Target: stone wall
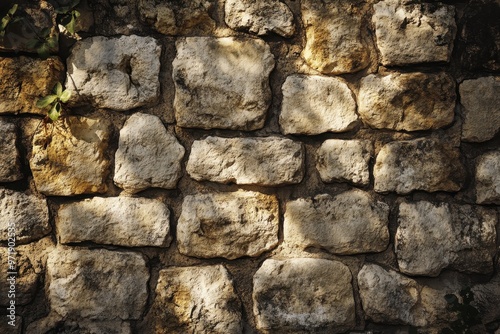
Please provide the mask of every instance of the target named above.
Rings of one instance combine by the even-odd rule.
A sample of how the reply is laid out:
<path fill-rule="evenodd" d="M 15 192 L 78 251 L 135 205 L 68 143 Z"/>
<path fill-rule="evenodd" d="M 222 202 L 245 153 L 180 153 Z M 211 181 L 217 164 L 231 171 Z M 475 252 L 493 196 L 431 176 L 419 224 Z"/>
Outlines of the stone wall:
<path fill-rule="evenodd" d="M 499 205 L 500 197 L 500 6 L 497 1 L 322 0 L 197 0 L 175 1 L 143 0 L 86 0 L 78 5 L 77 37 L 59 36 L 59 49 L 44 61 L 29 49 L 16 49 L 8 38 L 2 42 L 0 64 L 0 216 L 2 251 L 0 295 L 1 333 L 404 333 L 417 329 L 422 333 L 437 333 L 462 316 L 449 309 L 445 295 L 454 293 L 465 304 L 459 292 L 470 287 L 482 324 L 473 328 L 473 333 L 499 333 L 500 317 Z M 34 107 L 37 99 L 48 94 L 58 80 L 73 94 L 59 122 L 43 122 L 45 111 Z M 37 23 L 58 32 L 51 3 L 20 2 Z M 9 325 L 9 271 L 15 270 L 15 328 Z M 8 227 L 15 223 L 15 263 L 9 262 Z"/>

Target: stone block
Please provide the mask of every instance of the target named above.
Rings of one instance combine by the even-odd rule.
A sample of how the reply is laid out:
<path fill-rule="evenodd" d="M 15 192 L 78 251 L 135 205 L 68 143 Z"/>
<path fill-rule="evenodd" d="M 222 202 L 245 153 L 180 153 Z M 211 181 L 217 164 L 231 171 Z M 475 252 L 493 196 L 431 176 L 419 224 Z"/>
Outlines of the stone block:
<path fill-rule="evenodd" d="M 476 202 L 480 204 L 500 204 L 500 151 L 491 151 L 479 156 L 476 162 L 476 182 L 475 186 Z"/>
<path fill-rule="evenodd" d="M 17 134 L 15 125 L 0 118 L 0 134 L 2 134 L 0 138 L 0 182 L 13 182 L 22 179 L 23 175 L 21 171 L 20 158 L 19 152 L 16 146 Z"/>

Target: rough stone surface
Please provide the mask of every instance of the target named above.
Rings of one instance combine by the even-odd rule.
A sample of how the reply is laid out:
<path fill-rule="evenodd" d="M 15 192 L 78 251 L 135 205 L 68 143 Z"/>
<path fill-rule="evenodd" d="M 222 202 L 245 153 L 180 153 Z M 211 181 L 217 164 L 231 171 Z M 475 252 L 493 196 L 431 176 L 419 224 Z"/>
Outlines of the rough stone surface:
<path fill-rule="evenodd" d="M 118 38 L 109 38 L 101 36 L 96 36 L 79 41 L 74 45 L 67 61 L 68 74 L 66 87 L 71 91 L 76 103 L 83 103 L 88 102 L 96 107 L 117 110 L 127 110 L 142 106 L 154 104 L 159 96 L 160 85 L 159 81 L 160 59 L 161 48 L 153 37 L 141 37 L 133 35 L 131 36 L 122 36 Z"/>
<path fill-rule="evenodd" d="M 352 288 L 351 284 L 352 278 L 349 268 L 340 262 L 323 259 L 301 258 L 282 260 L 267 259 L 254 275 L 253 288 L 254 315 L 256 319 L 257 328 L 266 333 L 294 333 L 301 330 L 303 331 L 316 332 L 320 330 L 325 333 L 341 333 L 355 326 L 355 308 Z"/>
<path fill-rule="evenodd" d="M 486 153 L 479 157 L 476 164 L 476 184 L 475 188 L 476 194 L 476 202 L 480 204 L 500 204 L 500 151 L 492 151 L 487 153 Z"/>
<path fill-rule="evenodd" d="M 465 170 L 459 158 L 459 153 L 458 149 L 447 147 L 433 139 L 421 138 L 415 140 L 392 142 L 383 146 L 376 158 L 376 162 L 374 167 L 375 191 L 380 192 L 385 192 L 394 191 L 400 194 L 407 194 L 414 190 L 422 190 L 430 192 L 441 191 L 447 191 L 454 192 L 460 190 L 464 182 L 465 176 Z"/>
<path fill-rule="evenodd" d="M 28 113 L 45 115 L 46 111 L 36 107 L 36 103 L 39 98 L 49 95 L 57 82 L 62 81 L 64 70 L 64 66 L 59 59 L 54 57 L 46 60 L 35 59 L 22 56 L 14 58 L 0 58 L 0 89 L 0 114 L 9 113 Z"/>
<path fill-rule="evenodd" d="M 284 217 L 284 239 L 286 243 L 305 249 L 309 247 L 315 247 L 328 250 L 333 253 L 342 254 L 352 254 L 368 252 L 380 252 L 386 249 L 389 242 L 388 220 L 389 212 L 389 206 L 384 203 L 375 201 L 368 193 L 355 189 L 340 194 L 333 197 L 327 194 L 318 195 L 311 199 L 303 199 L 287 202 Z"/>
<path fill-rule="evenodd" d="M 95 197 L 79 202 L 61 205 L 56 218 L 57 233 L 60 243 L 67 243 L 91 241 L 96 243 L 134 247 L 145 246 L 154 246 L 165 247 L 169 245 L 171 240 L 169 234 L 170 212 L 164 203 L 158 200 L 142 198 L 123 197 L 105 198 Z"/>
<path fill-rule="evenodd" d="M 114 180 L 115 184 L 131 193 L 135 193 L 150 187 L 172 189 L 176 187 L 178 181 L 182 174 L 181 163 L 185 150 L 174 135 L 168 132 L 158 117 L 141 113 L 136 113 L 129 118 L 120 132 L 119 146 L 115 156 L 115 171 Z"/>
<path fill-rule="evenodd" d="M 114 334 L 132 334 L 130 323 L 118 320 L 102 321 L 98 321 L 94 320 L 90 321 L 86 321 L 81 319 L 65 319 L 59 315 L 55 314 L 50 314 L 49 316 L 38 320 L 31 323 L 26 330 L 27 333 L 50 333 L 52 332 L 68 334 L 95 334 L 99 333 Z"/>
<path fill-rule="evenodd" d="M 302 56 L 311 67 L 325 74 L 329 74 L 352 73 L 367 67 L 369 63 L 369 51 L 361 35 L 362 22 L 361 18 L 364 13 L 359 5 L 352 4 L 359 1 L 342 2 L 340 1 L 328 1 L 306 0 L 301 1 L 302 17 L 303 22 L 306 32 L 306 43 Z"/>
<path fill-rule="evenodd" d="M 232 259 L 244 256 L 257 256 L 275 247 L 278 242 L 279 214 L 279 206 L 277 197 L 241 190 L 237 192 L 227 193 L 200 194 L 185 197 L 182 208 L 182 213 L 177 224 L 177 242 L 180 252 L 186 255 L 204 258 L 221 257 Z"/>
<path fill-rule="evenodd" d="M 141 255 L 129 252 L 110 251 L 103 249 L 91 250 L 59 247 L 50 253 L 47 262 L 47 276 L 48 286 L 47 293 L 50 304 L 51 311 L 65 318 L 73 319 L 80 318 L 99 320 L 130 320 L 140 318 L 146 304 L 148 294 L 147 289 L 147 283 L 149 279 L 149 273 L 145 261 Z"/>
<path fill-rule="evenodd" d="M 1 133 L 0 142 L 0 182 L 11 182 L 16 181 L 23 178 L 22 177 L 19 152 L 16 146 L 17 135 L 15 125 L 0 118 L 0 135 Z"/>
<path fill-rule="evenodd" d="M 27 243 L 31 241 L 39 239 L 46 235 L 51 231 L 51 227 L 49 223 L 49 217 L 47 204 L 45 199 L 34 195 L 27 195 L 21 192 L 14 191 L 0 188 L 0 241 L 6 241 L 12 236 L 10 232 L 14 233 L 16 243 Z M 14 226 L 14 231 L 9 230 Z"/>
<path fill-rule="evenodd" d="M 4 333 L 15 334 L 22 334 L 23 324 L 23 318 L 20 316 L 15 316 L 15 326 L 13 326 L 8 323 L 12 319 L 5 317 L 3 318 L 8 319 L 0 323 L 0 332 Z"/>
<path fill-rule="evenodd" d="M 482 284 L 478 284 L 472 287 L 472 292 L 474 295 L 474 300 L 473 305 L 480 311 L 483 323 L 487 324 L 488 323 L 496 321 L 500 318 L 500 308 L 498 307 L 500 300 L 500 275 L 497 273 L 489 282 Z"/>
<path fill-rule="evenodd" d="M 259 35 L 265 35 L 272 32 L 285 37 L 290 37 L 294 34 L 295 28 L 293 20 L 293 15 L 287 5 L 277 0 L 227 0 L 225 3 L 225 21 L 228 26 L 236 30 L 242 30 Z"/>
<path fill-rule="evenodd" d="M 419 72 L 409 73 L 400 73 L 394 72 L 387 75 L 368 75 L 362 79 L 358 98 L 359 108 L 359 113 L 364 122 L 373 128 L 411 131 L 437 129 L 450 124 L 454 118 L 454 110 L 456 101 L 455 84 L 453 78 L 444 73 L 434 74 L 428 74 Z"/>
<path fill-rule="evenodd" d="M 437 3 L 412 3 L 408 1 L 394 0 L 386 0 L 379 2 L 373 6 L 375 11 L 373 17 L 378 48 L 382 57 L 381 61 L 383 65 L 401 65 L 431 62 L 449 62 L 453 47 L 453 42 L 456 33 L 455 14 L 454 6 Z"/>
<path fill-rule="evenodd" d="M 271 93 L 269 85 L 269 75 L 274 66 L 274 59 L 269 47 L 264 41 L 256 39 L 227 37 L 223 38 L 195 37 L 189 37 L 176 41 L 177 54 L 173 64 L 173 77 L 176 89 L 174 103 L 177 126 L 209 129 L 214 128 L 248 130 L 261 129 L 264 125 L 267 110 L 271 101 Z"/>
<path fill-rule="evenodd" d="M 233 138 L 207 137 L 206 139 L 195 141 L 192 146 L 186 169 L 189 175 L 197 181 L 205 180 L 222 183 L 251 184 L 270 186 L 299 183 L 303 177 L 303 148 L 301 144 L 288 139 L 277 137 L 251 138 Z"/>
<path fill-rule="evenodd" d="M 446 203 L 441 203 L 436 205 L 426 201 L 421 201 L 414 203 L 402 203 L 399 207 L 399 224 L 395 238 L 395 248 L 401 272 L 411 275 L 437 276 L 445 268 L 449 267 L 461 271 L 487 274 L 493 272 L 493 258 L 495 250 L 497 215 L 496 211 L 480 207 L 472 207 L 468 205 L 450 205 Z"/>
<path fill-rule="evenodd" d="M 214 266 L 184 267 L 175 267 L 161 270 L 156 288 L 156 296 L 151 309 L 147 315 L 141 332 L 164 334 L 168 333 L 177 334 L 191 333 L 236 334 L 242 333 L 241 312 L 241 305 L 233 287 L 232 281 L 226 269 L 221 265 Z"/>
<path fill-rule="evenodd" d="M 370 181 L 369 161 L 373 153 L 373 146 L 371 142 L 367 140 L 349 140 L 329 139 L 324 142 L 317 151 L 316 167 L 323 182 L 347 181 L 357 185 L 368 185 Z"/>
<path fill-rule="evenodd" d="M 282 86 L 283 96 L 282 110 L 279 119 L 280 124 L 285 134 L 301 134 L 314 135 L 326 132 L 343 132 L 348 131 L 356 126 L 358 119 L 356 112 L 356 103 L 354 99 L 353 94 L 345 82 L 341 78 L 319 76 L 315 75 L 290 75 Z"/>
<path fill-rule="evenodd" d="M 459 87 L 460 97 L 460 101 L 463 107 L 464 121 L 462 127 L 462 140 L 472 142 L 482 142 L 492 139 L 500 130 L 500 77 L 495 77 L 491 76 L 472 80 L 466 80 L 461 83 Z"/>

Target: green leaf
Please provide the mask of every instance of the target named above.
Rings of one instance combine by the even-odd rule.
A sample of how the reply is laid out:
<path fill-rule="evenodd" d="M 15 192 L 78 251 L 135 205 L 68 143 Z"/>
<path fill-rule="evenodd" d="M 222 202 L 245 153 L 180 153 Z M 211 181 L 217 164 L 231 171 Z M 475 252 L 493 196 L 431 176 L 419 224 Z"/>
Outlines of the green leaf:
<path fill-rule="evenodd" d="M 5 29 L 10 21 L 10 18 L 7 16 L 6 16 L 2 18 L 0 26 L 0 30 L 5 30 Z"/>
<path fill-rule="evenodd" d="M 40 31 L 40 35 L 46 38 L 47 37 L 49 36 L 51 29 L 52 28 L 44 28 Z"/>
<path fill-rule="evenodd" d="M 30 39 L 25 43 L 27 48 L 31 49 L 35 49 L 38 48 L 41 43 L 38 39 Z"/>
<path fill-rule="evenodd" d="M 62 103 L 66 103 L 71 97 L 71 91 L 70 91 L 66 89 L 67 90 L 64 90 L 60 96 L 60 100 Z"/>
<path fill-rule="evenodd" d="M 40 58 L 45 59 L 47 59 L 50 55 L 50 48 L 45 42 L 44 44 L 37 48 L 37 52 Z"/>
<path fill-rule="evenodd" d="M 44 108 L 51 104 L 52 103 L 57 99 L 57 95 L 49 95 L 40 99 L 36 102 L 36 106 L 39 108 Z"/>
<path fill-rule="evenodd" d="M 8 15 L 9 13 L 12 17 L 14 15 L 17 10 L 18 6 L 17 4 L 14 4 L 8 12 Z"/>
<path fill-rule="evenodd" d="M 73 10 L 72 13 L 72 15 L 76 18 L 80 17 L 81 14 L 80 13 L 78 10 Z"/>
<path fill-rule="evenodd" d="M 56 48 L 58 44 L 58 40 L 57 35 L 53 36 L 52 36 L 46 40 L 46 43 L 49 48 L 50 49 L 54 49 Z"/>
<path fill-rule="evenodd" d="M 60 116 L 61 112 L 61 106 L 59 102 L 55 103 L 48 113 L 49 118 L 53 121 L 57 121 Z"/>
<path fill-rule="evenodd" d="M 62 89 L 62 84 L 59 82 L 57 82 L 53 89 L 54 94 L 56 94 L 60 99 L 63 90 Z"/>
<path fill-rule="evenodd" d="M 70 22 L 66 24 L 65 27 L 69 33 L 73 35 L 75 32 L 75 24 L 76 22 L 74 16 L 71 16 Z"/>

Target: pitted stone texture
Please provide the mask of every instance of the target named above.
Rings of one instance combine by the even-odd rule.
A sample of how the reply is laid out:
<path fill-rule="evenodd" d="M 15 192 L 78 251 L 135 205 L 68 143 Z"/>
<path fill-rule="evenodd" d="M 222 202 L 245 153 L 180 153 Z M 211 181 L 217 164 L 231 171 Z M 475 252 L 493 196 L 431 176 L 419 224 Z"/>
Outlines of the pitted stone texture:
<path fill-rule="evenodd" d="M 284 217 L 284 239 L 286 243 L 305 249 L 309 247 L 315 247 L 339 254 L 353 254 L 369 252 L 380 252 L 386 249 L 389 242 L 388 220 L 389 212 L 389 206 L 385 203 L 376 201 L 367 193 L 360 190 L 351 190 L 332 197 L 327 194 L 318 195 L 311 199 L 303 199 L 287 202 Z"/>
<path fill-rule="evenodd" d="M 41 129 L 33 137 L 33 151 L 30 164 L 37 190 L 45 195 L 66 196 L 105 192 L 107 188 L 105 181 L 108 171 L 109 161 L 105 155 L 108 145 L 108 140 L 110 133 L 110 124 L 104 119 L 94 119 L 73 116 L 65 118 L 63 122 L 59 122 L 54 125 L 49 125 L 47 131 Z"/>
<path fill-rule="evenodd" d="M 326 132 L 343 132 L 348 131 L 356 126 L 358 119 L 356 112 L 356 104 L 352 92 L 344 81 L 340 78 L 312 75 L 308 76 L 304 75 L 290 75 L 282 86 L 283 96 L 282 110 L 279 119 L 280 124 L 285 134 L 301 134 L 314 135 Z"/>
<path fill-rule="evenodd" d="M 257 39 L 228 37 L 222 38 L 198 37 L 189 37 L 176 41 L 177 55 L 173 62 L 173 77 L 176 89 L 174 102 L 175 114 L 178 126 L 209 129 L 213 128 L 247 130 L 261 129 L 264 125 L 267 110 L 271 101 L 271 93 L 269 85 L 269 75 L 274 66 L 274 59 L 269 47 L 264 41 Z"/>
<path fill-rule="evenodd" d="M 340 262 L 323 259 L 301 258 L 278 260 L 270 259 L 266 260 L 254 275 L 253 284 L 253 310 L 256 321 L 257 328 L 265 333 L 292 333 L 301 332 L 342 333 L 355 326 L 355 307 L 353 293 L 351 284 L 352 278 L 349 268 Z"/>
<path fill-rule="evenodd" d="M 475 188 L 476 194 L 476 202 L 480 204 L 500 204 L 500 151 L 491 151 L 480 156 L 477 161 L 476 166 L 476 184 Z"/>
<path fill-rule="evenodd" d="M 33 195 L 29 195 L 19 192 L 0 188 L 0 241 L 7 241 L 10 237 L 14 237 L 17 244 L 22 243 L 27 243 L 31 241 L 39 239 L 46 235 L 51 231 L 51 227 L 49 223 L 49 215 L 46 199 Z M 14 230 L 9 230 L 14 227 Z"/>
<path fill-rule="evenodd" d="M 23 176 L 20 170 L 21 169 L 19 152 L 16 146 L 17 135 L 15 125 L 0 118 L 0 135 L 1 133 L 0 142 L 0 182 L 13 182 L 22 179 Z"/>
<path fill-rule="evenodd" d="M 369 161 L 373 153 L 373 146 L 371 142 L 367 140 L 349 140 L 329 139 L 324 142 L 317 151 L 316 167 L 323 182 L 347 181 L 357 185 L 368 185 L 370 181 Z"/>
<path fill-rule="evenodd" d="M 295 28 L 293 20 L 293 15 L 287 5 L 277 0 L 227 0 L 225 3 L 225 21 L 228 26 L 236 30 L 242 30 L 259 35 L 265 35 L 272 32 L 285 37 L 290 37 L 294 34 Z"/>
<path fill-rule="evenodd" d="M 500 130 L 500 77 L 495 77 L 491 76 L 472 80 L 466 80 L 461 83 L 459 87 L 460 96 L 460 100 L 463 107 L 464 119 L 462 127 L 462 140 L 470 142 L 482 142 L 492 139 Z"/>
<path fill-rule="evenodd" d="M 232 281 L 226 269 L 221 265 L 214 266 L 182 267 L 174 267 L 166 269 L 160 271 L 155 299 L 151 309 L 145 319 L 142 332 L 146 333 L 171 334 L 197 333 L 204 334 L 237 334 L 242 333 L 241 305 L 233 287 Z"/>
<path fill-rule="evenodd" d="M 304 154 L 302 145 L 289 139 L 278 137 L 248 138 L 232 138 L 208 137 L 203 140 L 198 140 L 193 143 L 186 169 L 189 175 L 197 181 L 205 180 L 222 183 L 251 184 L 269 186 L 300 183 L 303 177 L 303 159 Z"/>
<path fill-rule="evenodd" d="M 360 117 L 372 128 L 412 131 L 438 129 L 453 122 L 456 97 L 454 79 L 445 73 L 431 74 L 417 72 L 415 73 L 392 73 L 388 75 L 369 75 L 362 79 L 358 99 Z"/>
<path fill-rule="evenodd" d="M 425 201 L 413 203 L 402 203 L 399 207 L 399 224 L 395 239 L 395 248 L 401 272 L 411 275 L 437 276 L 445 268 L 449 267 L 461 271 L 487 274 L 493 272 L 493 257 L 495 253 L 495 247 L 496 233 L 495 228 L 497 221 L 496 211 L 480 207 L 473 207 L 469 205 L 451 205 L 444 203 L 435 205 Z"/>
<path fill-rule="evenodd" d="M 64 76 L 64 66 L 60 60 L 54 57 L 43 60 L 35 59 L 22 56 L 14 58 L 0 58 L 0 89 L 0 114 L 9 113 L 27 113 L 45 115 L 46 111 L 36 107 L 36 102 L 40 98 L 51 94 L 52 90 L 56 83 L 63 80 Z"/>
<path fill-rule="evenodd" d="M 460 190 L 464 182 L 465 176 L 465 171 L 459 157 L 460 154 L 458 149 L 445 146 L 432 139 L 421 138 L 415 140 L 392 142 L 383 146 L 376 158 L 376 162 L 374 167 L 375 191 L 380 192 L 385 192 L 394 191 L 400 194 L 407 194 L 415 190 L 422 190 L 430 192 L 441 191 L 447 191 L 454 192 Z"/>
<path fill-rule="evenodd" d="M 500 308 L 498 307 L 500 300 L 500 276 L 497 271 L 497 273 L 489 282 L 482 284 L 478 284 L 472 287 L 472 292 L 474 295 L 474 300 L 472 304 L 480 311 L 481 316 L 483 323 L 487 324 L 495 321 L 500 318 Z"/>
<path fill-rule="evenodd" d="M 76 42 L 67 61 L 68 74 L 66 87 L 71 91 L 76 104 L 90 102 L 94 107 L 118 110 L 127 110 L 142 106 L 154 104 L 159 96 L 160 86 L 159 79 L 161 47 L 153 37 L 141 37 L 133 35 L 131 36 L 122 36 L 118 38 L 110 38 L 99 36 L 89 38 Z"/>
<path fill-rule="evenodd" d="M 379 2 L 373 6 L 375 11 L 373 17 L 378 48 L 382 56 L 381 63 L 385 65 L 401 65 L 432 62 L 448 62 L 452 52 L 456 30 L 454 6 L 437 3 L 413 3 L 403 0 L 386 0 Z"/>
<path fill-rule="evenodd" d="M 164 203 L 158 200 L 142 198 L 123 197 L 105 198 L 95 197 L 79 202 L 61 205 L 57 214 L 56 223 L 60 244 L 90 241 L 101 244 L 117 245 L 130 247 L 149 246 L 167 247 L 171 240 L 169 234 L 170 212 Z"/>
<path fill-rule="evenodd" d="M 131 320 L 140 318 L 145 307 L 148 295 L 147 288 L 147 283 L 149 279 L 149 273 L 145 261 L 141 255 L 129 252 L 110 251 L 103 249 L 92 250 L 59 247 L 50 253 L 47 262 L 47 276 L 48 286 L 47 293 L 50 303 L 51 311 L 56 313 L 65 318 L 73 319 L 80 318 L 99 320 Z"/>
<path fill-rule="evenodd" d="M 52 333 L 52 332 L 68 334 L 95 334 L 99 333 L 114 334 L 132 334 L 130 323 L 128 322 L 117 320 L 103 321 L 76 319 L 65 319 L 60 315 L 52 313 L 48 316 L 30 323 L 26 330 L 27 333 Z"/>
<path fill-rule="evenodd" d="M 0 323 L 0 332 L 2 333 L 17 334 L 22 334 L 23 326 L 23 318 L 20 316 L 16 315 L 14 319 L 15 319 L 14 326 L 8 323 L 13 319 L 8 318 L 4 316 L 6 320 Z"/>
<path fill-rule="evenodd" d="M 170 189 L 174 189 L 182 174 L 181 163 L 185 150 L 174 135 L 168 132 L 158 117 L 141 113 L 136 113 L 129 118 L 120 132 L 119 146 L 115 156 L 115 171 L 114 180 L 115 184 L 132 194 L 150 187 L 156 187 Z"/>
<path fill-rule="evenodd" d="M 361 35 L 361 31 L 363 24 L 361 19 L 364 14 L 360 1 L 330 1 L 305 0 L 301 2 L 302 18 L 304 26 L 306 30 L 306 43 L 302 56 L 311 67 L 325 74 L 333 74 L 350 73 L 358 71 L 368 66 L 369 62 L 369 51 Z M 355 2 L 359 4 L 352 4 Z"/>

